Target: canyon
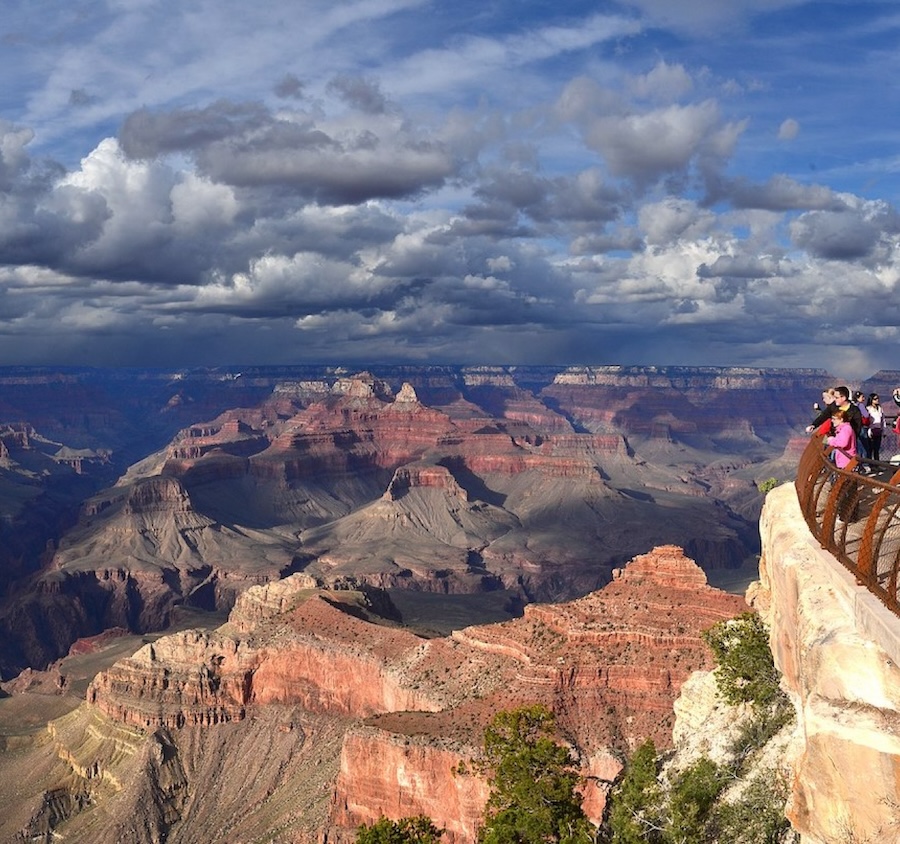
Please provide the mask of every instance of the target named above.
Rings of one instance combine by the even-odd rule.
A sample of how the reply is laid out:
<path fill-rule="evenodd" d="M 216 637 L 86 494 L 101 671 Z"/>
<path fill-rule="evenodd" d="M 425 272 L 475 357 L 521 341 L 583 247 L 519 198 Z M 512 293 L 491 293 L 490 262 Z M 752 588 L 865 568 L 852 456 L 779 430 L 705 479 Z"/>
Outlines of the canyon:
<path fill-rule="evenodd" d="M 327 584 L 349 577 L 402 594 L 396 602 L 408 619 L 426 612 L 434 629 L 446 632 L 454 623 L 513 617 L 529 602 L 570 599 L 607 584 L 613 568 L 656 545 L 671 543 L 684 548 L 715 581 L 751 563 L 758 548 L 759 480 L 790 472 L 810 403 L 828 377 L 819 371 L 629 367 L 486 367 L 386 367 L 376 375 L 323 367 L 287 367 L 241 371 L 130 372 L 0 370 L 0 420 L 9 419 L 0 466 L 0 531 L 4 534 L 0 604 L 0 677 L 8 679 L 27 667 L 42 668 L 65 654 L 73 641 L 119 627 L 137 634 L 165 630 L 182 607 L 226 614 L 244 589 L 302 571 Z"/>
<path fill-rule="evenodd" d="M 814 398 L 833 379 L 822 371 L 657 367 L 447 367 L 380 367 L 376 373 L 321 367 L 169 372 L 0 371 L 0 840 L 351 842 L 358 823 L 422 812 L 439 820 L 452 844 L 472 840 L 487 794 L 486 782 L 469 772 L 485 725 L 496 710 L 538 701 L 552 707 L 585 777 L 585 808 L 597 821 L 627 752 L 648 735 L 663 749 L 672 745 L 675 700 L 693 672 L 712 667 L 700 631 L 744 609 L 743 585 L 757 576 L 759 481 L 793 477 Z M 797 787 L 794 817 L 800 829 L 815 810 L 814 792 Z M 765 611 L 785 599 L 767 591 L 769 566 L 755 602 Z M 884 372 L 866 383 L 887 396 L 900 374 Z"/>
<path fill-rule="evenodd" d="M 49 720 L 49 727 L 7 735 L 0 765 L 0 837 L 104 842 L 254 840 L 267 828 L 277 841 L 353 841 L 358 823 L 426 812 L 445 829 L 449 844 L 472 841 L 488 794 L 484 779 L 464 766 L 478 756 L 483 729 L 497 709 L 538 702 L 555 709 L 560 730 L 578 756 L 586 780 L 584 804 L 591 818 L 599 822 L 608 789 L 629 750 L 649 735 L 663 748 L 671 744 L 674 699 L 692 671 L 711 668 L 711 657 L 699 634 L 708 626 L 747 609 L 744 599 L 710 587 L 701 569 L 676 546 L 663 546 L 629 561 L 606 587 L 568 603 L 528 605 L 520 619 L 459 629 L 447 636 L 423 638 L 376 611 L 389 607 L 386 596 L 367 584 L 324 589 L 303 573 L 248 589 L 239 597 L 226 622 L 213 630 L 187 629 L 152 640 L 90 677 L 76 678 L 78 660 L 116 644 L 121 637 L 82 643 L 52 670 L 20 676 L 13 696 L 0 704 L 67 700 L 67 711 Z M 80 702 L 65 690 L 84 684 L 87 688 Z M 56 782 L 52 794 L 36 783 Z"/>

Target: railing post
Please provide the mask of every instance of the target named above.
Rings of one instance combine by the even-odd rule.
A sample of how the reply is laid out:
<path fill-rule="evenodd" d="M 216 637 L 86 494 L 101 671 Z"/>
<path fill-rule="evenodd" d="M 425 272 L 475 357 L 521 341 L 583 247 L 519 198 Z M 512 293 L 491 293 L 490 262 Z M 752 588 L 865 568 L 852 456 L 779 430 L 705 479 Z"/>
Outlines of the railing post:
<path fill-rule="evenodd" d="M 853 573 L 858 582 L 874 594 L 896 614 L 900 615 L 900 471 L 895 471 L 887 484 L 856 472 L 858 461 L 854 456 L 844 469 L 838 469 L 829 458 L 830 449 L 825 448 L 821 437 L 813 436 L 800 458 L 796 485 L 798 498 L 804 518 L 813 536 L 846 567 Z M 864 519 L 853 519 L 866 506 L 872 507 Z M 841 522 L 836 536 L 835 529 L 839 517 Z"/>

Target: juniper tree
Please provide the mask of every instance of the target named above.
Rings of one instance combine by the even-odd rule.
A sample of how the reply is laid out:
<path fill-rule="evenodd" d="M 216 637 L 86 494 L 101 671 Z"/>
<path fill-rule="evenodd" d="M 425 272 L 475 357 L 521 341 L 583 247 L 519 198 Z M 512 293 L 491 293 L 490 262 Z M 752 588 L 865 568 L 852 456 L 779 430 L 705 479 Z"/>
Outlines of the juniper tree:
<path fill-rule="evenodd" d="M 479 844 L 589 844 L 596 839 L 596 830 L 583 813 L 577 789 L 580 780 L 572 753 L 556 739 L 554 716 L 546 707 L 535 705 L 497 713 L 484 732 L 482 767 L 488 775 L 491 791 L 485 812 L 485 822 L 478 834 Z"/>

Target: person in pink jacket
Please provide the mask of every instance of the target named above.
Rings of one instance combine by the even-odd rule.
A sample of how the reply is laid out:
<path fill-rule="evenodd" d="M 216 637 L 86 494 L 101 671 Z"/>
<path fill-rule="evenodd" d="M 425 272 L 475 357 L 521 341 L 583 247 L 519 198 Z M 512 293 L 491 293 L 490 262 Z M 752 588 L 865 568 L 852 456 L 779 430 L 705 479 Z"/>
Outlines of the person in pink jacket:
<path fill-rule="evenodd" d="M 832 436 L 825 436 L 824 443 L 835 448 L 832 454 L 836 467 L 844 469 L 856 455 L 856 436 L 844 410 L 837 407 L 832 415 L 835 431 Z"/>

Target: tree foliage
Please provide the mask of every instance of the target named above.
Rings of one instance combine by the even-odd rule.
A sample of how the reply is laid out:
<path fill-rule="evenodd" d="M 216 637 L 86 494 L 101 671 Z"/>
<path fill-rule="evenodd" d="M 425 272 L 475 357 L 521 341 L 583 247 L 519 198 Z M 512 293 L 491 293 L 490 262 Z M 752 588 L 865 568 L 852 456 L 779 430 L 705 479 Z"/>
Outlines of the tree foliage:
<path fill-rule="evenodd" d="M 766 494 L 779 485 L 779 480 L 773 477 L 768 478 L 759 482 L 757 486 L 758 489 L 761 493 Z"/>
<path fill-rule="evenodd" d="M 702 635 L 715 654 L 717 665 L 714 673 L 719 691 L 729 704 L 748 702 L 760 707 L 767 707 L 776 703 L 783 695 L 779 685 L 779 675 L 774 665 L 766 629 L 758 613 L 748 612 L 735 618 L 715 624 Z"/>
<path fill-rule="evenodd" d="M 661 793 L 657 779 L 657 756 L 654 742 L 649 738 L 636 749 L 631 758 L 627 761 L 621 778 L 612 791 L 607 806 L 607 827 L 609 844 L 643 844 L 661 840 L 661 829 L 662 821 L 660 815 Z"/>
<path fill-rule="evenodd" d="M 719 839 L 734 844 L 782 844 L 787 840 L 798 840 L 798 836 L 792 835 L 790 823 L 784 815 L 784 806 L 788 796 L 787 782 L 774 770 L 762 771 L 749 781 L 739 800 L 720 804 L 715 811 L 715 818 Z"/>
<path fill-rule="evenodd" d="M 536 705 L 498 713 L 485 730 L 482 766 L 488 777 L 492 788 L 485 812 L 485 822 L 478 834 L 479 844 L 588 844 L 596 839 L 596 830 L 584 815 L 576 789 L 580 782 L 572 753 L 556 741 L 554 716 L 546 707 Z"/>
<path fill-rule="evenodd" d="M 718 798 L 730 780 L 729 772 L 725 767 L 717 765 L 707 757 L 702 757 L 692 765 L 675 775 L 671 780 L 668 798 L 668 820 L 665 837 L 674 844 L 687 844 L 714 839 L 709 830 L 712 812 Z"/>
<path fill-rule="evenodd" d="M 437 828 L 428 817 L 420 816 L 402 818 L 396 821 L 382 817 L 372 825 L 361 825 L 357 831 L 357 844 L 439 844 L 444 830 Z"/>

